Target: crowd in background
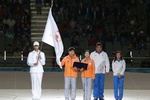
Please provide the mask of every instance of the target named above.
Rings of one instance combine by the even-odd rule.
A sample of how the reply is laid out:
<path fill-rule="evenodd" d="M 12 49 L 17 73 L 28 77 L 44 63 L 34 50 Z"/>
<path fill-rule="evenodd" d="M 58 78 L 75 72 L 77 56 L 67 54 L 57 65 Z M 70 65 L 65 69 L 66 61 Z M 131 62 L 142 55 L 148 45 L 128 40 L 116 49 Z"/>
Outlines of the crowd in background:
<path fill-rule="evenodd" d="M 121 44 L 125 43 L 127 44 L 129 49 L 134 49 L 138 50 L 145 49 L 147 48 L 146 43 L 149 39 L 149 30 L 148 28 L 150 24 L 150 12 L 150 1 L 148 0 L 55 0 L 53 7 L 53 13 L 60 30 L 60 32 L 63 38 L 67 37 L 71 38 L 71 45 L 73 46 L 77 46 L 80 44 L 80 40 L 84 37 L 89 37 L 88 40 L 88 44 L 89 46 L 93 45 L 95 46 L 96 41 L 101 41 L 104 45 L 105 43 L 106 42 L 110 42 L 113 44 L 114 42 L 118 42 Z"/>
<path fill-rule="evenodd" d="M 20 52 L 22 51 L 25 57 L 26 55 L 27 57 L 29 50 L 30 52 L 31 36 L 31 25 L 30 20 L 31 22 L 30 9 L 30 0 L 0 0 L 0 34 L 3 34 L 5 37 L 5 47 L 4 47 L 7 52 L 7 55 L 11 55 L 20 56 Z"/>
<path fill-rule="evenodd" d="M 80 40 L 84 37 L 88 37 L 88 46 L 95 46 L 96 41 L 101 41 L 105 45 L 106 42 L 111 42 L 113 46 L 113 44 L 118 41 L 121 45 L 125 43 L 128 45 L 128 49 L 145 50 L 147 49 L 146 43 L 149 41 L 149 34 L 150 18 L 150 0 L 54 0 L 53 9 L 53 15 L 59 28 L 62 38 L 62 39 L 67 37 L 71 39 L 71 46 L 80 46 Z M 6 42 L 7 46 L 4 48 L 10 52 L 16 52 L 24 51 L 24 55 L 27 55 L 31 46 L 31 27 L 30 23 L 31 19 L 30 10 L 30 0 L 0 0 L 0 34 L 5 34 Z M 35 0 L 35 3 L 43 3 L 43 0 Z M 44 0 L 44 4 L 46 7 L 46 2 L 50 4 L 50 0 Z M 42 14 L 42 12 L 37 12 L 37 14 Z"/>

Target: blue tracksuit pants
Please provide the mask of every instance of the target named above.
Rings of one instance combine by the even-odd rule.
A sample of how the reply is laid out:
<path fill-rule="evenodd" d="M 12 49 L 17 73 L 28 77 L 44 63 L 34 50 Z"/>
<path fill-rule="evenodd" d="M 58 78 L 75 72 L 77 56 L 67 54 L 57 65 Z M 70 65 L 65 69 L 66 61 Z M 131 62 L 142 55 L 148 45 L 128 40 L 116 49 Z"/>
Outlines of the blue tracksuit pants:
<path fill-rule="evenodd" d="M 123 98 L 123 94 L 124 82 L 124 76 L 123 76 L 120 78 L 117 77 L 119 76 L 113 76 L 114 80 L 114 95 L 115 99 L 122 99 Z"/>
<path fill-rule="evenodd" d="M 103 93 L 104 95 L 104 86 L 105 78 L 105 74 L 95 74 L 94 85 L 94 90 L 93 94 L 94 98 L 103 98 L 104 97 Z"/>

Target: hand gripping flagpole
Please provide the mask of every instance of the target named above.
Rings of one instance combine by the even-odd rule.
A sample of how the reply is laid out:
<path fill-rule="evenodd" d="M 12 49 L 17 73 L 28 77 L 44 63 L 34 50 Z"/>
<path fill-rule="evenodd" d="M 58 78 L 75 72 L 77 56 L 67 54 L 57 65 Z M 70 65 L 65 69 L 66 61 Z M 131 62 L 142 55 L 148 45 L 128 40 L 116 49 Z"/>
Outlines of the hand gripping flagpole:
<path fill-rule="evenodd" d="M 41 44 L 38 55 L 41 55 L 40 54 L 40 53 L 42 49 L 43 45 L 43 41 L 42 40 Z M 38 56 L 37 61 L 38 63 L 39 57 L 40 56 Z"/>

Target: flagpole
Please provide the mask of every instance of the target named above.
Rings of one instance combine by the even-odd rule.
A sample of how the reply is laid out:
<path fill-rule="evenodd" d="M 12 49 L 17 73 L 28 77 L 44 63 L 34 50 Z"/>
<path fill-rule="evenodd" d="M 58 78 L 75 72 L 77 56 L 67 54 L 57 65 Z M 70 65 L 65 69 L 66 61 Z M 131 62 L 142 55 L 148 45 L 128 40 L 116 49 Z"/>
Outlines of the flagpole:
<path fill-rule="evenodd" d="M 40 52 L 42 50 L 43 44 L 43 40 L 40 47 Z"/>
<path fill-rule="evenodd" d="M 43 44 L 43 40 L 40 47 L 40 52 L 42 50 Z M 53 0 L 51 0 L 51 9 L 53 5 Z"/>
<path fill-rule="evenodd" d="M 53 6 L 53 0 L 51 0 L 51 9 Z"/>

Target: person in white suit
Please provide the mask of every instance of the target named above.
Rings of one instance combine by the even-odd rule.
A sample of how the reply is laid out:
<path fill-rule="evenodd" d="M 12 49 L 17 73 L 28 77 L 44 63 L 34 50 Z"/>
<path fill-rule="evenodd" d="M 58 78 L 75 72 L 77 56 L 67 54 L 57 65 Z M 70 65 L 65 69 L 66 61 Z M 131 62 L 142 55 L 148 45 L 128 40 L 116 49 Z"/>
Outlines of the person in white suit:
<path fill-rule="evenodd" d="M 27 59 L 27 63 L 30 67 L 30 75 L 31 79 L 32 93 L 32 100 L 40 100 L 41 96 L 42 88 L 41 89 L 42 85 L 42 80 L 44 71 L 43 66 L 44 64 L 45 66 L 45 54 L 41 51 L 39 49 L 39 42 L 35 41 L 33 44 L 34 50 L 30 52 Z"/>

